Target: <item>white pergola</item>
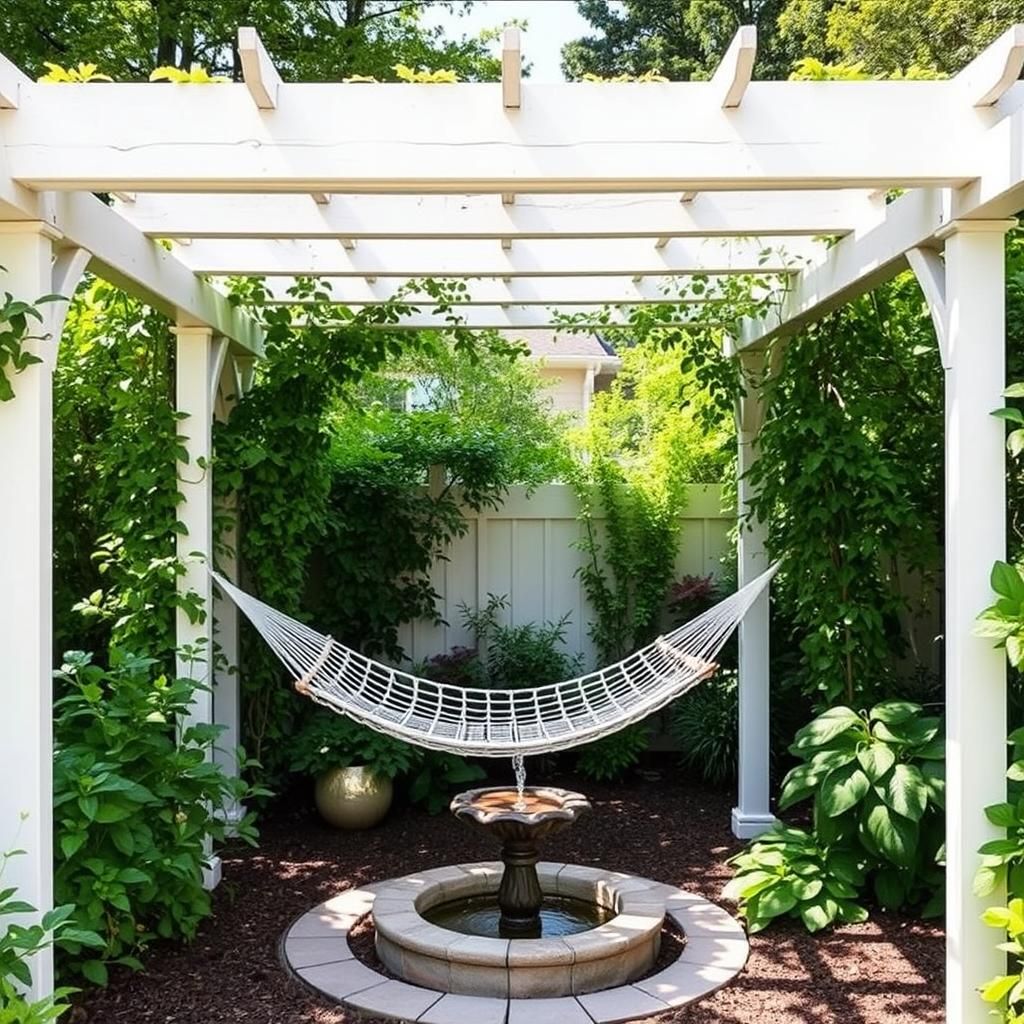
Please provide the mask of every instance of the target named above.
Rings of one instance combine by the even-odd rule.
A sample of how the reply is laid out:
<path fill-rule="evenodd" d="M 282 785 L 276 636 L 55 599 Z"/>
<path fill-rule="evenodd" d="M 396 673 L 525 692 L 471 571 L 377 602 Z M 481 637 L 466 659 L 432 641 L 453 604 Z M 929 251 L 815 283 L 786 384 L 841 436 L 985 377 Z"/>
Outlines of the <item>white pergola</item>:
<path fill-rule="evenodd" d="M 980 1024 L 988 1015 L 974 988 L 1003 967 L 971 886 L 978 846 L 996 835 L 981 808 L 1004 797 L 1005 672 L 1002 653 L 971 634 L 976 614 L 989 603 L 989 566 L 1005 554 L 1003 426 L 989 412 L 1000 405 L 1004 378 L 1004 235 L 1024 201 L 1024 26 L 1015 26 L 950 81 L 753 82 L 754 29 L 740 30 L 711 82 L 536 85 L 519 81 L 519 33 L 506 32 L 502 84 L 294 84 L 282 82 L 253 29 L 239 30 L 245 83 L 211 85 L 35 83 L 0 57 L 0 263 L 7 271 L 0 287 L 26 300 L 54 291 L 69 296 L 86 267 L 171 315 L 177 323 L 177 394 L 191 463 L 210 453 L 210 422 L 245 390 L 262 334 L 204 275 L 267 275 L 277 301 L 297 275 L 324 275 L 338 300 L 360 309 L 383 303 L 421 276 L 466 278 L 465 323 L 480 327 L 550 327 L 562 314 L 676 300 L 672 280 L 694 274 L 785 274 L 790 288 L 771 317 L 742 325 L 730 345 L 754 376 L 764 373 L 768 346 L 909 266 L 916 272 L 934 317 L 946 380 L 947 1019 Z M 40 908 L 51 904 L 51 381 L 62 321 L 61 309 L 48 305 L 50 340 L 32 343 L 44 361 L 16 378 L 16 400 L 0 405 L 0 646 L 5 662 L 0 738 L 0 840 L 26 815 L 7 883 Z M 741 837 L 756 835 L 771 822 L 768 771 L 768 603 L 762 599 L 740 628 L 740 783 L 732 828 Z M 212 503 L 209 474 L 182 472 L 184 587 L 214 605 L 205 565 L 211 553 Z M 237 677 L 218 673 L 212 697 L 202 693 L 194 714 L 229 726 L 226 748 L 238 739 Z M 738 408 L 740 472 L 754 461 L 764 404 L 754 388 Z M 764 527 L 749 521 L 740 534 L 740 583 L 766 568 Z M 230 606 L 217 606 L 218 636 L 232 662 L 237 624 Z M 425 298 L 405 318 L 411 328 L 446 322 Z M 212 632 L 180 617 L 177 638 L 186 645 Z M 36 966 L 36 989 L 49 990 L 53 972 L 45 956 Z M 740 513 L 751 497 L 741 477 Z"/>

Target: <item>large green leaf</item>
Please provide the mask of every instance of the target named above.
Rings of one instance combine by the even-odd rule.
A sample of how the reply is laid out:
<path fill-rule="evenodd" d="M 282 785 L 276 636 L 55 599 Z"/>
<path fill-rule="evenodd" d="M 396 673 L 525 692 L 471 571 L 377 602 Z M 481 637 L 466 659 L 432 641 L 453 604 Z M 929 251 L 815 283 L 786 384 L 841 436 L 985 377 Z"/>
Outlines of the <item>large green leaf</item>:
<path fill-rule="evenodd" d="M 858 752 L 857 756 L 862 769 L 872 783 L 877 782 L 895 765 L 895 754 L 889 747 L 880 743 L 873 743 Z"/>
<path fill-rule="evenodd" d="M 864 726 L 859 715 L 849 708 L 841 706 L 829 709 L 797 732 L 793 748 L 799 751 L 805 751 L 824 746 L 834 740 L 848 730 Z"/>
<path fill-rule="evenodd" d="M 856 805 L 868 792 L 871 785 L 867 776 L 856 763 L 833 770 L 821 783 L 821 807 L 829 817 L 837 817 Z"/>
<path fill-rule="evenodd" d="M 874 882 L 876 897 L 881 906 L 887 909 L 897 909 L 902 906 L 906 899 L 906 888 L 900 873 L 894 869 L 885 869 L 876 874 Z"/>
<path fill-rule="evenodd" d="M 881 801 L 871 801 L 865 808 L 863 825 L 882 855 L 894 864 L 901 867 L 908 867 L 912 865 L 915 857 L 918 835 L 918 828 L 915 822 L 893 811 Z"/>
<path fill-rule="evenodd" d="M 1002 597 L 1006 597 L 1015 602 L 1024 603 L 1024 578 L 1016 567 L 1005 562 L 998 561 L 994 564 L 991 574 L 991 585 L 993 590 Z"/>
<path fill-rule="evenodd" d="M 915 765 L 901 763 L 896 765 L 892 772 L 878 789 L 881 798 L 892 810 L 914 822 L 920 821 L 927 808 L 928 798 L 928 786 L 919 769 Z"/>
<path fill-rule="evenodd" d="M 768 917 L 776 917 L 789 912 L 799 902 L 790 882 L 782 882 L 758 895 L 758 911 L 761 916 Z"/>
<path fill-rule="evenodd" d="M 879 704 L 872 708 L 869 714 L 870 718 L 886 722 L 888 724 L 896 724 L 913 718 L 920 713 L 922 709 L 919 705 L 907 701 L 891 700 Z"/>

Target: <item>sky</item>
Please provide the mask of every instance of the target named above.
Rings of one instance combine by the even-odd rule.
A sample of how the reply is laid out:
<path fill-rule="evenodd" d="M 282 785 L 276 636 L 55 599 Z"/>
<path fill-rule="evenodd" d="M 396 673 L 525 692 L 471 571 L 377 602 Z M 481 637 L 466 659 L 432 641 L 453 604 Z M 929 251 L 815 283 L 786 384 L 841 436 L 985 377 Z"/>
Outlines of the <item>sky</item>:
<path fill-rule="evenodd" d="M 444 26 L 447 35 L 456 38 L 462 35 L 475 36 L 483 29 L 499 26 L 512 19 L 528 21 L 528 26 L 522 37 L 523 60 L 531 64 L 530 81 L 544 83 L 564 81 L 560 68 L 560 50 L 565 42 L 593 32 L 593 27 L 578 14 L 575 0 L 477 0 L 465 15 L 450 15 L 441 8 L 426 14 L 425 23 Z M 492 47 L 496 56 L 500 54 L 500 42 L 495 42 Z"/>

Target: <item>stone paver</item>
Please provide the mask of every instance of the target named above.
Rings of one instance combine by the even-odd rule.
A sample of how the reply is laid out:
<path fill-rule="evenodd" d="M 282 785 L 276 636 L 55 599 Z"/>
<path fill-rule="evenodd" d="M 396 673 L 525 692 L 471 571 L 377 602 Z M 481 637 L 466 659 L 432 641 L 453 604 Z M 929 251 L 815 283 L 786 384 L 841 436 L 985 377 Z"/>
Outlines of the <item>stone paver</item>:
<path fill-rule="evenodd" d="M 400 1020 L 415 1020 L 440 1000 L 442 993 L 418 987 L 397 980 L 388 980 L 383 983 L 350 996 L 346 999 L 346 1005 L 379 1017 L 396 1018 Z"/>
<path fill-rule="evenodd" d="M 669 906 L 668 913 L 688 938 L 709 937 L 720 937 L 746 939 L 745 933 L 741 925 L 730 915 L 719 907 L 706 901 L 702 901 L 678 908 Z"/>
<path fill-rule="evenodd" d="M 504 999 L 446 994 L 418 1018 L 419 1024 L 506 1024 L 508 1012 L 508 1001 Z"/>
<path fill-rule="evenodd" d="M 297 972 L 300 978 L 327 995 L 339 1001 L 347 1001 L 347 997 L 363 990 L 380 984 L 386 979 L 357 960 L 351 960 L 303 969 Z"/>
<path fill-rule="evenodd" d="M 712 937 L 696 936 L 688 939 L 679 960 L 681 962 L 730 969 L 737 972 L 743 969 L 749 955 L 749 945 L 746 939 L 726 937 Z"/>
<path fill-rule="evenodd" d="M 594 1024 L 575 997 L 549 998 L 509 1000 L 508 1024 Z"/>
<path fill-rule="evenodd" d="M 583 1007 L 596 1024 L 616 1024 L 638 1018 L 647 1017 L 664 1012 L 669 1008 L 665 1002 L 633 986 L 627 985 L 599 992 L 577 996 L 578 1000 Z"/>
<path fill-rule="evenodd" d="M 354 955 L 348 942 L 347 934 L 341 933 L 336 936 L 311 938 L 293 937 L 289 936 L 285 945 L 285 957 L 293 968 L 298 969 L 353 959 Z"/>
<path fill-rule="evenodd" d="M 340 936 L 345 936 L 358 919 L 355 915 L 348 916 L 321 912 L 317 910 L 304 915 L 293 924 L 288 933 L 288 938 L 306 938 Z"/>
<path fill-rule="evenodd" d="M 737 972 L 728 969 L 685 963 L 677 961 L 662 971 L 644 980 L 635 982 L 634 986 L 653 996 L 672 1007 L 677 1007 L 691 1002 L 721 987 L 733 978 Z"/>

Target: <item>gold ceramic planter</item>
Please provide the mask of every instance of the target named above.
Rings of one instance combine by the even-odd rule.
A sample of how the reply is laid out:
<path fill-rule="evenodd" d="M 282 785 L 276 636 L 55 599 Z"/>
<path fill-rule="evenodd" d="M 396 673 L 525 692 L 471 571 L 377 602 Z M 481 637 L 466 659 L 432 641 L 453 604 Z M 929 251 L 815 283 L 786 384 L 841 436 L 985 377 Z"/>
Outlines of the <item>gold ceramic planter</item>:
<path fill-rule="evenodd" d="M 315 788 L 315 799 L 317 807 L 324 820 L 335 827 L 352 830 L 366 829 L 376 825 L 385 817 L 392 803 L 393 787 L 390 779 L 376 774 L 365 766 L 351 766 L 328 770 L 317 778 Z"/>

